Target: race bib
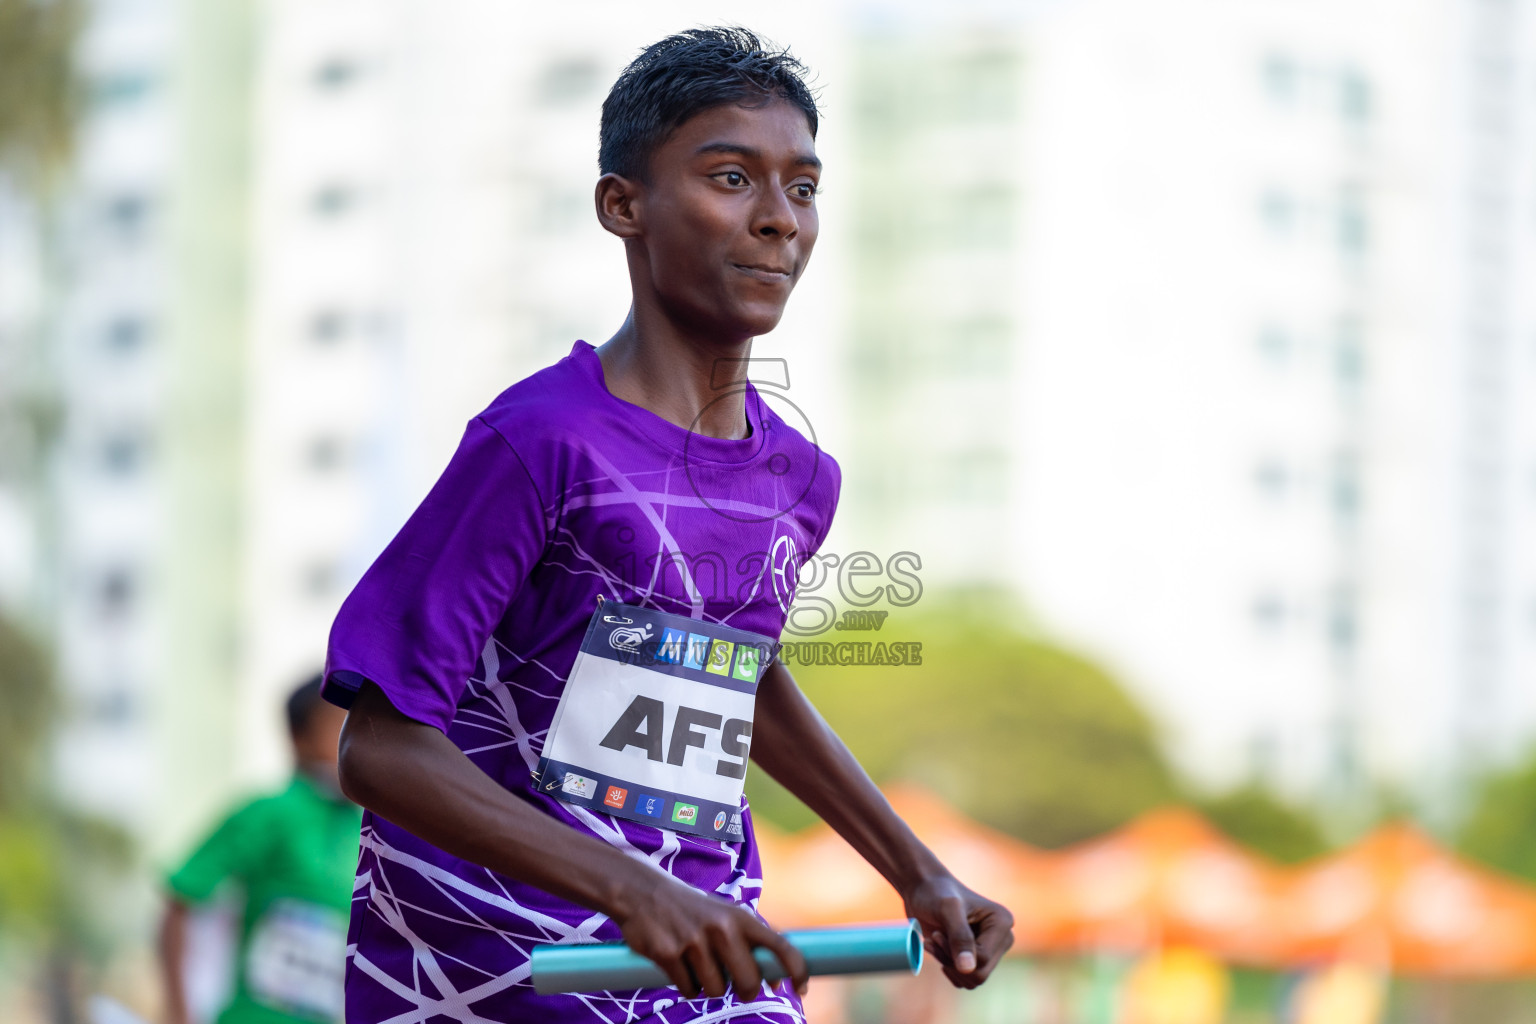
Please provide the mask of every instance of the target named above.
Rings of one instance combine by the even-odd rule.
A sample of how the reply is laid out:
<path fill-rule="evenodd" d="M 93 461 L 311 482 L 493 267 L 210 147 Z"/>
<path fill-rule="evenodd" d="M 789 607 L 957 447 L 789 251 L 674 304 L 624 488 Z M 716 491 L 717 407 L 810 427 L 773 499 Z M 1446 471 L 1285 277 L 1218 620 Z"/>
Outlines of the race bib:
<path fill-rule="evenodd" d="M 343 1012 L 347 917 L 334 910 L 297 899 L 276 900 L 253 926 L 246 954 L 246 987 L 254 1001 L 281 1012 L 318 1021 L 341 1021 Z"/>
<path fill-rule="evenodd" d="M 590 623 L 551 724 L 536 778 L 540 790 L 567 802 L 623 818 L 735 843 L 743 838 L 740 809 L 749 751 L 756 689 L 779 644 L 762 635 L 602 599 Z"/>

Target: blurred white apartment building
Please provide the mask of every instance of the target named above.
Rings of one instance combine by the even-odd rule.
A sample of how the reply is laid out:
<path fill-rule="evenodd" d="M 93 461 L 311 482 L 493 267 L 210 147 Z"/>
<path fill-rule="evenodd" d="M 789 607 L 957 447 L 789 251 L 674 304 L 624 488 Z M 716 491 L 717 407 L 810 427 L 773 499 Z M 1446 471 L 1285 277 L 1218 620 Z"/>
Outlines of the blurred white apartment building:
<path fill-rule="evenodd" d="M 242 378 L 250 11 L 240 4 L 188 5 L 166 0 L 102 0 L 89 4 L 78 55 L 84 97 L 75 164 L 52 220 L 20 224 L 0 256 L 0 313 L 7 348 L 41 400 L 49 448 L 41 468 L 15 489 L 21 520 L 0 522 L 0 573 L 54 642 L 63 700 L 54 763 L 57 784 L 75 804 L 135 827 L 157 855 L 179 847 L 229 795 L 235 780 L 230 752 L 242 725 L 233 717 L 240 646 L 232 556 L 241 521 L 238 492 Z M 275 730 L 281 711 L 272 707 L 260 727 Z M 6 216 L 18 224 L 22 205 L 6 203 Z M 8 436 L 8 457 L 26 449 Z"/>
<path fill-rule="evenodd" d="M 88 807 L 132 820 L 153 807 L 155 682 L 161 662 L 155 641 L 163 532 L 163 374 L 169 306 L 171 229 L 166 205 L 173 172 L 171 80 L 174 27 L 170 3 L 101 3 L 92 8 L 79 53 L 87 94 L 69 200 L 58 213 L 56 293 L 48 298 L 50 328 L 46 353 L 58 402 L 59 432 L 51 461 L 51 483 L 37 531 L 51 538 L 59 671 L 64 690 L 66 722 L 55 757 L 62 785 Z"/>
<path fill-rule="evenodd" d="M 1168 724 L 1180 758 L 1216 782 L 1256 769 L 1299 791 L 1383 769 L 1414 782 L 1472 750 L 1496 753 L 1530 733 L 1536 578 L 1528 524 L 1536 503 L 1532 310 L 1516 286 L 1532 243 L 1530 13 L 1526 0 L 1075 2 L 1028 6 L 845 5 L 814 20 L 771 11 L 754 26 L 804 56 L 824 86 L 822 241 L 783 325 L 758 351 L 789 360 L 790 396 L 846 471 L 842 510 L 829 550 L 920 553 L 927 585 L 983 581 L 1016 588 L 1040 624 L 1116 667 Z M 221 4 L 101 0 L 85 46 L 94 95 L 67 230 L 57 349 L 67 422 L 57 461 L 58 623 L 74 718 L 60 755 L 81 798 L 140 823 L 164 850 L 176 847 L 234 790 L 275 779 L 286 758 L 276 702 L 320 660 L 335 607 L 445 464 L 466 421 L 508 383 L 617 327 L 627 304 L 622 250 L 591 215 L 599 103 L 618 69 L 646 41 L 724 16 L 705 3 L 593 5 L 588 15 L 488 0 L 268 0 Z M 0 273 L 0 337 L 39 300 Z"/>
<path fill-rule="evenodd" d="M 1168 725 L 1177 757 L 1212 783 L 1258 772 L 1290 789 L 1356 797 L 1365 775 L 1384 773 L 1414 786 L 1475 768 L 1528 742 L 1536 721 L 1536 571 L 1530 558 L 1536 460 L 1528 412 L 1536 398 L 1536 335 L 1520 273 L 1532 250 L 1532 8 L 1520 2 L 1313 3 L 1081 0 L 1010 19 L 984 13 L 873 20 L 858 40 L 861 197 L 856 224 L 856 313 L 848 341 L 860 417 L 881 427 L 862 434 L 853 479 L 862 535 L 926 553 L 929 579 L 999 579 L 1018 590 L 1040 623 L 1113 664 Z"/>

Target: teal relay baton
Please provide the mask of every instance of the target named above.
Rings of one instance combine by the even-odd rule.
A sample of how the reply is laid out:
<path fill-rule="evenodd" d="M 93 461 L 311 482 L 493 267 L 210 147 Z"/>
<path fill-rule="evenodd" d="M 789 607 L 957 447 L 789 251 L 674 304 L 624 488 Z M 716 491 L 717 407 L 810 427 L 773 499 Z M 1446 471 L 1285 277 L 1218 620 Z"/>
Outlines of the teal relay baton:
<path fill-rule="evenodd" d="M 923 945 L 916 919 L 901 924 L 820 929 L 784 932 L 784 938 L 804 956 L 811 975 L 834 975 L 907 970 L 916 975 L 922 964 Z M 531 952 L 531 972 L 535 990 L 541 994 L 572 992 L 620 991 L 671 985 L 671 980 L 659 966 L 620 943 L 570 945 L 538 945 Z M 759 946 L 752 951 L 766 981 L 775 982 L 787 976 L 772 951 Z"/>

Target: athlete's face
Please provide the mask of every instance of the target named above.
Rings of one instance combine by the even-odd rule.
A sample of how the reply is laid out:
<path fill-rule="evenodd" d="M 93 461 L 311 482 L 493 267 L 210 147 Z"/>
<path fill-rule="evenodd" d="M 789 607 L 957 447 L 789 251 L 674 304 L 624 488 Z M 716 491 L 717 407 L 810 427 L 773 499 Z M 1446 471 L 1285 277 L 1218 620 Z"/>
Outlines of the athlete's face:
<path fill-rule="evenodd" d="M 304 727 L 291 736 L 297 768 L 326 789 L 339 796 L 341 792 L 338 769 L 338 753 L 340 733 L 346 718 L 346 711 L 327 703 L 322 703 L 313 708 Z"/>
<path fill-rule="evenodd" d="M 690 329 L 729 341 L 754 337 L 772 330 L 778 323 L 790 293 L 805 268 L 819 231 L 815 198 L 820 170 L 806 116 L 792 104 L 776 99 L 759 106 L 725 105 L 707 110 L 686 122 L 652 154 L 647 183 L 626 183 L 631 192 L 627 221 L 618 228 L 605 216 L 603 224 L 628 240 L 633 285 L 649 289 L 670 319 Z"/>

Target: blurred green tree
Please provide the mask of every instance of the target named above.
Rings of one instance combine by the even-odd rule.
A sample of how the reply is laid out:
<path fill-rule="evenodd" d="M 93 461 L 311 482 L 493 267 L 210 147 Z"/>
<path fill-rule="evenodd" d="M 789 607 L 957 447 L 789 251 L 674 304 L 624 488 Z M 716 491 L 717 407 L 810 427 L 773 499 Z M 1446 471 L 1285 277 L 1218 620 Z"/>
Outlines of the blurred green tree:
<path fill-rule="evenodd" d="M 1173 774 L 1161 751 L 1154 722 L 1110 675 L 1087 658 L 1033 636 L 1010 624 L 1027 621 L 1007 598 L 990 592 L 924 598 L 920 606 L 895 610 L 878 632 L 828 632 L 815 642 L 921 642 L 921 665 L 896 667 L 789 665 L 803 690 L 879 783 L 906 779 L 928 786 L 974 818 L 1036 844 L 1057 846 L 1098 834 L 1179 795 Z M 785 828 L 799 828 L 815 820 L 812 814 L 758 770 L 749 774 L 749 795 L 756 814 Z"/>
<path fill-rule="evenodd" d="M 1227 792 L 1195 801 L 1196 808 L 1217 828 L 1230 838 L 1250 849 L 1281 863 L 1296 863 L 1328 852 L 1329 844 L 1318 821 L 1307 811 L 1282 799 L 1262 784 L 1251 782 Z"/>
<path fill-rule="evenodd" d="M 1536 750 L 1532 750 L 1522 761 L 1507 769 L 1490 774 L 1476 788 L 1469 813 L 1459 832 L 1457 847 L 1463 853 L 1490 866 L 1529 880 L 1536 881 Z"/>
<path fill-rule="evenodd" d="M 73 155 L 83 92 L 75 64 L 76 45 L 84 22 L 82 0 L 0 0 L 0 186 L 15 186 L 20 197 L 33 200 L 36 214 L 36 256 L 45 276 L 52 276 L 58 262 L 56 208 L 57 189 Z M 39 324 L 11 341 L 11 351 L 0 350 L 6 371 L 0 375 L 0 434 L 8 442 L 0 447 L 0 479 L 40 493 L 45 453 L 57 435 L 59 412 L 53 389 L 40 372 L 43 325 Z"/>
<path fill-rule="evenodd" d="M 34 952 L 48 951 L 50 971 L 72 971 L 85 959 L 95 960 L 108 949 L 115 926 L 108 918 L 121 894 L 124 873 L 133 860 L 132 842 L 120 828 L 62 805 L 52 791 L 47 770 L 50 741 L 60 706 L 47 650 L 9 619 L 0 616 L 0 942 L 8 940 Z M 53 993 L 55 1003 L 69 994 Z"/>
<path fill-rule="evenodd" d="M 42 192 L 52 185 L 72 155 L 80 98 L 74 67 L 75 44 L 83 21 L 80 0 L 0 0 L 0 167 L 33 191 Z"/>

